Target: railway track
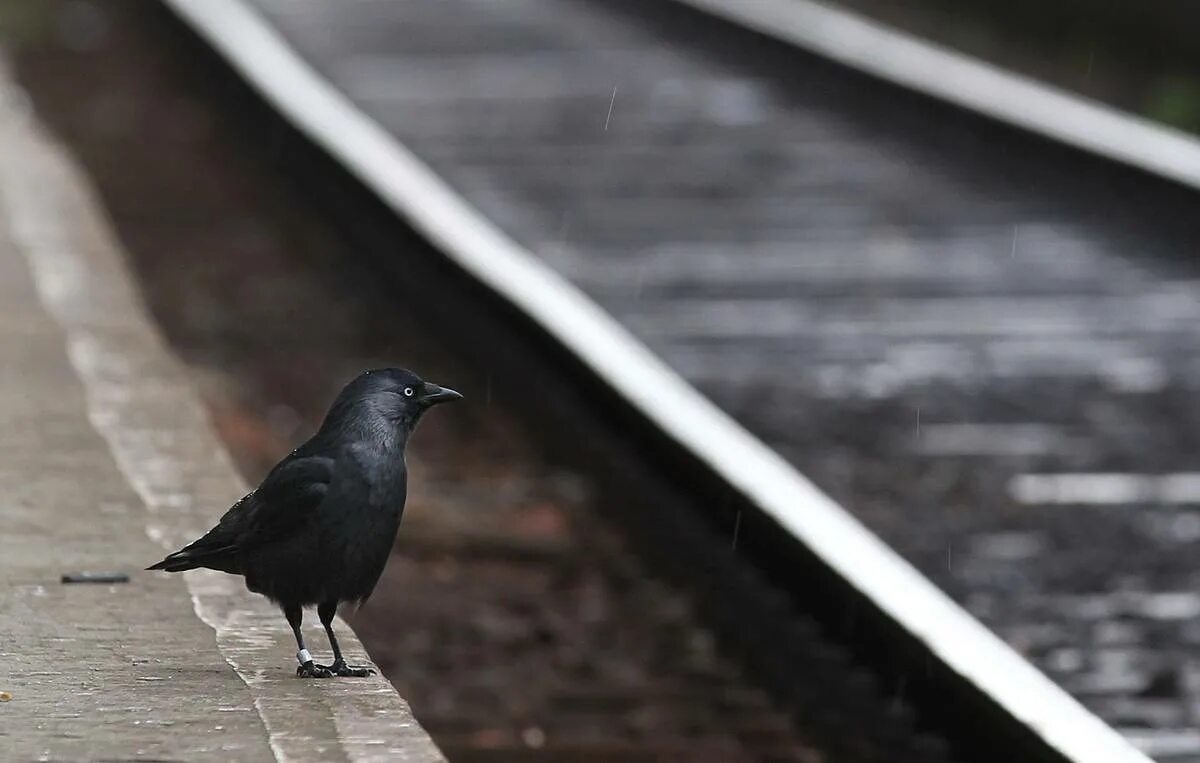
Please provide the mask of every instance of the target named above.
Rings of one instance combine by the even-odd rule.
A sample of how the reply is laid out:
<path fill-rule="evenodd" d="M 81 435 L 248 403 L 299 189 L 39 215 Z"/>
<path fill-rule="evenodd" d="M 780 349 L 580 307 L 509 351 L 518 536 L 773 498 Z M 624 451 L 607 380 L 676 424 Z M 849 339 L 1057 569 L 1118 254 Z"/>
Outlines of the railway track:
<path fill-rule="evenodd" d="M 950 760 L 945 740 L 917 729 L 903 697 L 881 694 L 872 678 L 805 618 L 789 625 L 794 657 L 820 682 L 785 703 L 744 667 L 736 650 L 700 614 L 734 590 L 764 596 L 762 581 L 730 580 L 710 602 L 672 579 L 669 564 L 638 551 L 639 540 L 606 513 L 618 498 L 599 483 L 614 467 L 590 466 L 540 444 L 545 414 L 529 417 L 523 395 L 490 380 L 512 372 L 450 349 L 462 338 L 439 325 L 420 289 L 397 301 L 396 283 L 360 261 L 361 230 L 349 233 L 263 154 L 277 133 L 245 112 L 220 83 L 214 87 L 209 63 L 189 63 L 177 28 L 134 3 L 109 3 L 99 15 L 62 20 L 80 6 L 43 3 L 33 28 L 96 22 L 105 32 L 82 48 L 60 33 L 20 41 L 19 72 L 37 107 L 88 168 L 126 246 L 150 306 L 175 349 L 193 370 L 215 425 L 248 479 L 264 472 L 316 421 L 347 374 L 401 358 L 433 375 L 462 380 L 478 404 L 465 413 L 423 426 L 421 451 L 410 456 L 414 482 L 404 534 L 372 603 L 350 618 L 377 663 L 419 712 L 419 719 L 453 761 L 697 761 Z M 654 515 L 653 496 L 635 493 L 645 478 L 624 474 L 622 511 Z M 439 298 L 464 307 L 469 292 L 431 277 Z M 729 538 L 719 537 L 709 575 L 729 567 Z M 554 383 L 527 365 L 526 376 L 547 381 L 538 399 L 552 402 Z M 137 117 L 114 125 L 105 117 L 117 112 Z M 86 81 L 61 74 L 83 68 L 93 75 Z M 701 533 L 692 554 L 712 550 Z M 874 730 L 867 736 L 856 729 L 865 719 Z"/>
<path fill-rule="evenodd" d="M 620 320 L 723 409 L 761 437 L 1061 685 L 1164 760 L 1191 760 L 1190 678 L 1184 656 L 1196 618 L 1190 553 L 1188 476 L 1153 476 L 1188 470 L 1196 302 L 1187 259 L 1197 240 L 1190 191 L 897 90 L 700 15 L 614 3 L 360 4 L 262 2 L 254 4 L 303 58 L 517 241 Z M 644 670 L 711 631 L 720 647 L 693 683 L 606 685 L 593 672 L 591 689 L 551 694 L 567 706 L 614 709 L 643 700 L 663 716 L 684 696 L 698 703 L 673 730 L 725 729 L 656 755 L 847 760 L 1138 759 L 1101 726 L 1041 685 L 1025 695 L 986 670 L 964 678 L 943 630 L 915 631 L 900 599 L 883 600 L 864 578 L 893 568 L 864 556 L 847 562 L 803 534 L 790 538 L 745 484 L 737 485 L 613 380 L 518 300 L 428 248 L 455 249 L 490 232 L 430 236 L 428 219 L 407 228 L 371 176 L 289 109 L 289 97 L 257 82 L 284 119 L 223 71 L 220 101 L 258 146 L 272 146 L 341 238 L 389 276 L 379 309 L 398 296 L 471 353 L 480 385 L 518 411 L 529 390 L 498 369 L 538 369 L 540 411 L 528 425 L 569 463 L 592 476 L 593 498 L 565 543 L 512 541 L 513 516 L 502 533 L 464 544 L 433 533 L 408 552 L 403 579 L 462 575 L 526 593 L 515 609 L 532 611 L 553 581 L 568 580 L 557 613 L 602 590 L 627 594 L 604 638 L 575 645 L 596 652 L 640 612 L 686 612 L 685 625 L 660 623 L 636 637 Z M 465 756 L 635 756 L 636 746 L 548 745 L 561 733 L 524 719 L 496 732 L 493 715 L 511 699 L 432 723 Z M 535 558 L 544 577 L 506 579 L 488 565 L 498 546 L 508 565 Z M 436 673 L 402 687 L 418 707 L 452 682 Z M 493 655 L 476 643 L 448 651 L 476 669 Z M 367 619 L 357 624 L 374 655 L 389 640 Z M 392 671 L 432 658 L 427 645 L 391 663 Z M 648 571 L 672 586 L 638 585 Z M 542 523 L 562 523 L 561 511 L 543 510 Z M 480 608 L 498 589 L 474 588 Z M 671 682 L 689 672 L 667 660 Z"/>

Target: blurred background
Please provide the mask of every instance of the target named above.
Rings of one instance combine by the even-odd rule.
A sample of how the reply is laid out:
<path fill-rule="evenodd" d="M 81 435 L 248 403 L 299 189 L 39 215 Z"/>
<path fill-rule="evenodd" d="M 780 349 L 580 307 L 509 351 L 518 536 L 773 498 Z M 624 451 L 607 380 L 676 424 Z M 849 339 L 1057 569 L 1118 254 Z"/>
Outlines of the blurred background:
<path fill-rule="evenodd" d="M 1200 513 L 1200 287 L 1198 191 L 913 94 L 668 0 L 445 0 L 433 2 L 254 0 L 248 2 L 322 75 L 530 253 L 577 286 L 711 400 L 771 446 L 1023 656 L 1157 760 L 1200 761 Z M 471 290 L 437 292 L 447 278 L 412 239 L 383 241 L 375 218 L 323 174 L 196 38 L 151 0 L 2 0 L 0 43 L 40 116 L 84 165 L 118 231 L 151 312 L 195 377 L 218 430 L 250 483 L 311 432 L 337 389 L 360 368 L 399 364 L 463 390 L 472 402 L 429 418 L 412 453 L 409 508 L 393 562 L 370 605 L 348 616 L 375 659 L 452 760 L 965 760 L 897 680 L 858 666 L 862 648 L 805 607 L 806 567 L 775 569 L 756 559 L 773 529 L 747 520 L 723 494 L 700 504 L 695 557 L 715 560 L 700 574 L 657 540 L 676 532 L 645 476 L 605 448 L 654 466 L 657 440 L 572 415 L 590 398 L 541 394 L 553 386 L 527 347 L 505 368 L 503 342 L 472 330 L 510 316 Z M 1189 3 L 842 1 L 840 7 L 1186 135 L 1200 130 L 1200 10 Z M 779 636 L 805 645 L 806 681 L 773 682 L 752 655 L 766 649 L 724 596 L 722 581 L 747 564 L 745 587 L 781 610 Z M 448 326 L 445 305 L 474 302 L 473 326 Z"/>
<path fill-rule="evenodd" d="M 1156 0 L 1132 6 L 1118 2 L 1085 3 L 1068 0 L 1052 3 L 1024 2 L 958 4 L 933 0 L 896 3 L 850 0 L 842 5 L 914 34 L 995 63 L 999 66 L 1110 104 L 1128 112 L 1193 133 L 1200 129 L 1200 82 L 1197 78 L 1197 54 L 1187 31 L 1197 24 L 1196 10 L 1190 3 Z"/>

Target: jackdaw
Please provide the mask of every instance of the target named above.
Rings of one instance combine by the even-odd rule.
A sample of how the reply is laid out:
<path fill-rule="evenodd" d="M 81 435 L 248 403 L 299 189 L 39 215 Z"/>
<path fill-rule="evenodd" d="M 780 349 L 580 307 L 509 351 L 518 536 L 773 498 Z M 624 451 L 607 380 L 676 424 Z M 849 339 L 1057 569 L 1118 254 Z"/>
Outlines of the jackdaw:
<path fill-rule="evenodd" d="M 298 677 L 367 676 L 370 669 L 346 665 L 331 625 L 340 602 L 363 603 L 371 595 L 392 550 L 406 498 L 407 473 L 404 457 L 406 442 L 423 414 L 435 404 L 462 399 L 458 392 L 425 381 L 407 370 L 391 368 L 364 372 L 348 384 L 337 397 L 316 434 L 275 466 L 258 487 L 233 505 L 207 534 L 147 569 L 177 572 L 201 567 L 244 576 L 248 590 L 265 595 L 281 607 L 297 640 Z M 314 664 L 301 633 L 303 607 L 315 605 L 333 650 L 333 663 L 327 666 Z"/>

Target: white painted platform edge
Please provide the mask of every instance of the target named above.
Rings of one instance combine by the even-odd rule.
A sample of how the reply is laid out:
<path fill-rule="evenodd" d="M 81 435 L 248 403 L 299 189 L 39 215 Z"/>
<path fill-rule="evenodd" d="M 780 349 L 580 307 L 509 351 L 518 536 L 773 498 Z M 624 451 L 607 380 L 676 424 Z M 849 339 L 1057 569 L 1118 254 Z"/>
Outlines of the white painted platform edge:
<path fill-rule="evenodd" d="M 865 596 L 927 646 L 933 655 L 993 698 L 996 703 L 1069 759 L 1080 763 L 1125 762 L 1148 763 L 1148 759 L 985 628 L 778 455 L 707 400 L 591 300 L 497 228 L 299 56 L 268 22 L 241 0 L 162 0 L 225 58 L 262 96 L 468 273 L 517 307 L 568 349 L 647 418 L 781 524 Z"/>
<path fill-rule="evenodd" d="M 1200 190 L 1200 138 L 1012 72 L 850 12 L 807 0 L 672 0 L 819 55 L 891 83 L 967 109 L 1052 140 Z"/>

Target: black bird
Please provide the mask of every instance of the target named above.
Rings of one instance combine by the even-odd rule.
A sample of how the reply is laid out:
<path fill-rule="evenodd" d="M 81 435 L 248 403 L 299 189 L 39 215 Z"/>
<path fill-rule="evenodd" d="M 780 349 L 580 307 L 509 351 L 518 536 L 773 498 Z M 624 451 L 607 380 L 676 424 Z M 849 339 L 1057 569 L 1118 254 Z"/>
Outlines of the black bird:
<path fill-rule="evenodd" d="M 458 392 L 424 381 L 407 370 L 391 368 L 364 372 L 348 384 L 336 398 L 317 433 L 274 467 L 258 487 L 232 506 L 209 533 L 146 569 L 176 572 L 202 567 L 244 576 L 248 590 L 265 595 L 281 607 L 298 641 L 298 677 L 367 676 L 371 670 L 346 665 L 331 625 L 340 602 L 363 602 L 370 596 L 389 557 L 401 519 L 406 496 L 407 474 L 403 451 L 421 416 L 435 404 L 462 399 Z M 313 664 L 301 632 L 303 607 L 316 605 L 335 657 L 329 666 Z"/>

